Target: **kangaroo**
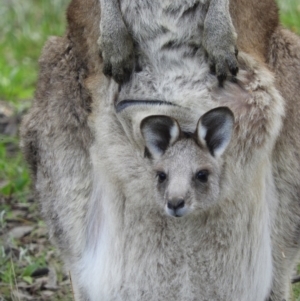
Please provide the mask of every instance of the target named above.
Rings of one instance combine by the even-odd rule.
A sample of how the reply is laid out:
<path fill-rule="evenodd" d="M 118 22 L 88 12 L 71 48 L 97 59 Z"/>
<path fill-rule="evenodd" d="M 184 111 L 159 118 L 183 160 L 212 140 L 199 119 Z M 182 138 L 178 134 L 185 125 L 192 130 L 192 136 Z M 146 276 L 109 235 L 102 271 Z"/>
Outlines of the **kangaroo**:
<path fill-rule="evenodd" d="M 182 132 L 178 123 L 175 119 L 167 116 L 151 116 L 144 119 L 141 124 L 141 130 L 145 139 L 146 151 L 147 156 L 152 160 L 153 168 L 153 172 L 157 180 L 158 198 L 164 207 L 167 214 L 171 216 L 180 217 L 192 212 L 199 210 L 205 211 L 216 203 L 219 198 L 220 187 L 223 163 L 221 157 L 230 142 L 234 122 L 233 114 L 228 108 L 224 107 L 211 110 L 202 116 L 199 121 L 195 132 L 192 134 Z"/>
<path fill-rule="evenodd" d="M 243 89 L 235 90 L 235 85 L 225 86 L 228 96 L 219 100 L 220 104 L 231 108 L 213 108 L 204 114 L 167 103 L 163 104 L 148 101 L 148 105 L 134 101 L 126 106 L 119 102 L 116 111 L 112 99 L 116 98 L 118 87 L 102 77 L 90 79 L 88 84 L 95 106 L 89 122 L 95 131 L 95 140 L 90 150 L 94 181 L 85 224 L 86 230 L 84 249 L 72 271 L 72 278 L 79 287 L 84 288 L 81 292 L 87 300 L 222 300 L 264 301 L 269 293 L 272 277 L 272 269 L 268 201 L 264 200 L 266 194 L 272 199 L 270 163 L 268 159 L 278 129 L 278 118 L 269 118 L 280 109 L 280 100 L 275 93 L 270 108 L 254 104 L 252 95 L 263 92 L 258 90 L 244 94 Z M 252 129 L 248 138 L 254 143 L 242 143 L 250 125 Z M 251 120 L 255 116 L 268 116 L 266 124 L 260 117 Z M 263 86 L 265 74 L 258 80 Z M 267 125 L 266 132 L 260 128 L 262 124 Z M 189 184 L 186 193 L 184 184 Z M 185 201 L 178 204 L 178 198 Z M 253 141 L 261 141 L 258 146 Z M 242 69 L 238 78 L 244 73 Z M 167 177 L 164 181 L 163 171 Z"/>
<path fill-rule="evenodd" d="M 85 244 L 85 235 L 87 207 L 93 185 L 93 176 L 89 150 L 94 141 L 94 132 L 89 123 L 89 118 L 94 111 L 95 95 L 92 100 L 88 85 L 101 70 L 103 63 L 98 54 L 97 41 L 99 37 L 100 9 L 98 0 L 73 0 L 68 9 L 68 32 L 63 38 L 52 38 L 47 42 L 40 60 L 40 72 L 35 100 L 32 108 L 24 120 L 21 129 L 23 152 L 32 169 L 37 198 L 42 204 L 41 209 L 48 226 L 51 237 L 62 252 L 64 260 L 68 268 L 73 271 L 83 253 L 82 248 Z M 296 129 L 300 127 L 298 116 L 300 99 L 297 90 L 300 82 L 299 73 L 300 65 L 299 56 L 300 42 L 298 37 L 279 25 L 278 9 L 274 0 L 260 1 L 256 0 L 246 1 L 230 0 L 231 19 L 238 34 L 237 45 L 240 50 L 248 53 L 274 72 L 276 86 L 285 99 L 286 112 L 281 133 L 278 138 L 272 155 L 273 173 L 279 199 L 279 206 L 274 208 L 272 226 L 273 264 L 273 282 L 270 300 L 275 301 L 287 300 L 289 295 L 289 278 L 299 252 L 299 219 L 300 215 L 299 196 L 299 133 Z M 103 77 L 97 84 L 103 87 L 98 96 L 108 87 Z M 175 54 L 168 52 L 176 58 L 177 49 L 173 47 Z M 76 280 L 72 278 L 76 290 L 78 290 Z M 173 87 L 180 85 L 175 81 Z M 125 22 L 130 31 L 131 27 Z M 199 64 L 194 62 L 195 67 Z"/>
<path fill-rule="evenodd" d="M 203 40 L 194 42 L 196 47 L 200 47 L 201 43 L 206 50 L 212 70 L 214 69 L 221 85 L 226 78 L 228 69 L 234 77 L 238 71 L 238 66 L 236 58 L 237 53 L 236 42 L 236 34 L 231 19 L 229 11 L 229 0 L 210 0 L 202 1 L 198 0 L 193 2 L 194 8 L 202 4 L 205 15 L 204 25 L 199 22 L 199 26 L 203 26 Z M 134 42 L 123 19 L 120 7 L 122 1 L 114 0 L 99 0 L 101 8 L 100 30 L 101 34 L 99 42 L 103 58 L 103 70 L 104 74 L 111 76 L 119 83 L 127 81 L 134 65 Z M 184 11 L 185 2 L 181 1 L 179 7 L 175 8 L 173 6 L 172 1 L 165 1 L 165 6 L 171 16 L 178 14 L 178 10 Z M 138 3 L 138 0 L 136 5 L 147 6 L 147 3 Z M 152 28 L 150 22 L 148 27 Z M 127 13 L 134 14 L 134 11 Z"/>
<path fill-rule="evenodd" d="M 287 101 L 288 118 L 283 129 L 283 134 L 279 137 L 277 146 L 274 151 L 274 174 L 280 196 L 286 206 L 281 205 L 277 216 L 288 215 L 289 217 L 284 220 L 280 219 L 276 223 L 275 227 L 280 227 L 275 232 L 282 232 L 282 237 L 291 236 L 290 242 L 274 239 L 275 244 L 278 244 L 278 254 L 274 256 L 274 263 L 279 266 L 275 270 L 273 300 L 280 300 L 288 298 L 290 274 L 299 255 L 299 239 L 300 211 L 299 200 L 300 190 L 299 173 L 300 167 L 291 168 L 296 173 L 292 176 L 282 172 L 282 166 L 293 166 L 294 162 L 299 162 L 298 156 L 300 147 L 296 141 L 299 141 L 298 132 L 291 136 L 288 132 L 293 131 L 293 125 L 299 124 L 296 112 L 300 110 L 298 106 L 299 101 L 295 101 L 295 95 L 299 95 L 294 89 L 300 85 L 300 64 L 298 55 L 300 42 L 298 37 L 280 27 L 277 6 L 273 0 L 261 1 L 239 1 L 231 0 L 229 9 L 227 4 L 210 1 L 204 25 L 203 44 L 210 56 L 210 66 L 218 58 L 223 59 L 214 52 L 228 49 L 231 47 L 224 47 L 223 40 L 227 46 L 232 45 L 252 55 L 270 67 L 276 74 L 277 83 L 278 87 Z M 104 15 L 111 13 L 106 8 L 106 3 L 100 1 L 101 7 L 101 22 L 106 23 L 109 17 Z M 217 75 L 221 84 L 225 77 L 217 71 Z M 237 30 L 237 41 L 233 43 L 234 30 Z M 290 189 L 285 188 L 282 183 L 290 183 Z M 289 44 L 294 45 L 290 48 L 281 47 Z M 286 147 L 292 143 L 293 151 Z M 224 70 L 225 65 L 220 69 L 216 63 L 217 69 Z M 122 19 L 121 11 L 117 14 Z M 282 157 L 283 152 L 289 156 Z M 230 26 L 232 20 L 234 27 Z M 290 65 L 294 66 L 288 71 Z M 210 36 L 210 42 L 206 41 Z M 103 50 L 106 44 L 103 42 Z M 245 18 L 247 18 L 247 27 L 246 25 Z M 114 8 L 118 8 L 117 3 Z M 236 75 L 236 71 L 231 73 Z M 226 74 L 224 71 L 220 73 Z"/>

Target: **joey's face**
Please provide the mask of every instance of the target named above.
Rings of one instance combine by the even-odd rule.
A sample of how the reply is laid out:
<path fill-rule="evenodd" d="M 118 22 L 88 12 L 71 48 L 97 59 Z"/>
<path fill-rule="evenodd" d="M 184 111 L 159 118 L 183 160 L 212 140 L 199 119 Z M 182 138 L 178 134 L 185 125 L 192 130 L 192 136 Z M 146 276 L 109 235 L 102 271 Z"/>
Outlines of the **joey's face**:
<path fill-rule="evenodd" d="M 164 207 L 167 214 L 173 216 L 180 217 L 196 210 L 205 210 L 218 202 L 220 191 L 220 182 L 223 166 L 223 161 L 222 156 L 230 141 L 233 127 L 234 119 L 232 112 L 226 107 L 221 107 L 212 110 L 203 115 L 199 120 L 195 132 L 191 135 L 187 135 L 182 132 L 177 121 L 169 116 L 149 116 L 142 120 L 141 125 L 141 132 L 145 141 L 145 153 L 153 167 L 153 179 L 155 183 L 156 194 L 160 205 Z"/>
<path fill-rule="evenodd" d="M 171 216 L 180 217 L 192 212 L 199 210 L 205 210 L 216 203 L 219 197 L 220 177 L 222 167 L 221 162 L 222 160 L 214 158 L 207 149 L 201 147 L 192 139 L 181 139 L 172 146 L 157 160 L 153 160 L 153 175 L 157 192 L 159 204 L 163 206 L 167 214 Z"/>

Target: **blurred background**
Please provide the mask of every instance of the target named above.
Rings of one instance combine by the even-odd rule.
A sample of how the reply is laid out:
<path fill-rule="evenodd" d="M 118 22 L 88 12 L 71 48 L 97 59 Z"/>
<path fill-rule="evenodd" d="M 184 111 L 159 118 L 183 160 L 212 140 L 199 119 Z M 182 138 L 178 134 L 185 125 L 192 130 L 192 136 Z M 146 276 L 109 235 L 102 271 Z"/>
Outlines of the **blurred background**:
<path fill-rule="evenodd" d="M 64 271 L 57 252 L 48 242 L 46 227 L 39 217 L 37 205 L 30 190 L 30 175 L 20 153 L 18 145 L 18 126 L 23 115 L 30 106 L 34 93 L 38 69 L 38 59 L 42 48 L 49 35 L 63 35 L 66 26 L 65 13 L 69 0 L 0 0 L 0 161 L 0 301 L 9 300 L 73 300 L 72 291 L 68 273 Z M 296 33 L 300 34 L 300 0 L 278 0 L 282 23 Z M 300 285 L 291 286 L 294 301 L 300 301 Z"/>

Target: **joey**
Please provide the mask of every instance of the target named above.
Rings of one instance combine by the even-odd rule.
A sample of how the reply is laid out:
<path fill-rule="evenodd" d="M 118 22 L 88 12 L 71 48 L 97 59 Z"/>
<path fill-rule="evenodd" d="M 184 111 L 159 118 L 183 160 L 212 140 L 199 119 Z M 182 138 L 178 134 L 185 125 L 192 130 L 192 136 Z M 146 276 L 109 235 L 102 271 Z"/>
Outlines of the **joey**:
<path fill-rule="evenodd" d="M 206 210 L 215 204 L 219 200 L 220 182 L 223 166 L 222 154 L 224 153 L 230 141 L 233 127 L 233 113 L 226 107 L 219 107 L 208 112 L 199 119 L 197 127 L 193 134 L 186 134 L 181 130 L 177 121 L 171 117 L 165 116 L 151 116 L 144 119 L 141 123 L 141 131 L 145 141 L 147 156 L 151 159 L 153 167 L 153 178 L 155 176 L 156 186 L 160 201 L 163 205 L 167 214 L 171 216 L 181 217 L 196 210 Z"/>

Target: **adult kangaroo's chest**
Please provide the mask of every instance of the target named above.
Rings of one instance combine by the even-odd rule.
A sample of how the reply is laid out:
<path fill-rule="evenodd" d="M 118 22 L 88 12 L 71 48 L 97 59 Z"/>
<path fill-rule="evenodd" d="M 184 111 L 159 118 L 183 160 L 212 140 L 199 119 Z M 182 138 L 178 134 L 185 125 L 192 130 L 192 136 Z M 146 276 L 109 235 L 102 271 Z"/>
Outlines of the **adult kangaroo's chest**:
<path fill-rule="evenodd" d="M 170 101 L 174 101 L 182 106 L 188 101 L 190 109 L 194 104 L 199 107 L 198 97 L 203 98 L 202 107 L 205 107 L 205 99 L 211 97 L 204 95 L 207 91 L 205 84 L 207 80 L 208 68 L 202 44 L 203 28 L 204 21 L 208 8 L 209 4 L 208 0 L 125 0 L 120 0 L 120 4 L 122 15 L 128 29 L 136 43 L 136 49 L 135 53 L 138 58 L 139 65 L 142 66 L 142 72 L 132 74 L 131 81 L 123 85 L 119 99 L 158 99 Z M 202 95 L 191 95 L 191 90 Z"/>
<path fill-rule="evenodd" d="M 120 5 L 124 20 L 135 40 L 139 43 L 148 44 L 148 42 L 155 41 L 158 47 L 164 46 L 168 47 L 163 43 L 170 42 L 169 46 L 175 47 L 183 43 L 197 43 L 194 45 L 200 45 L 202 29 L 204 20 L 208 7 L 208 0 L 161 0 L 120 0 Z"/>

